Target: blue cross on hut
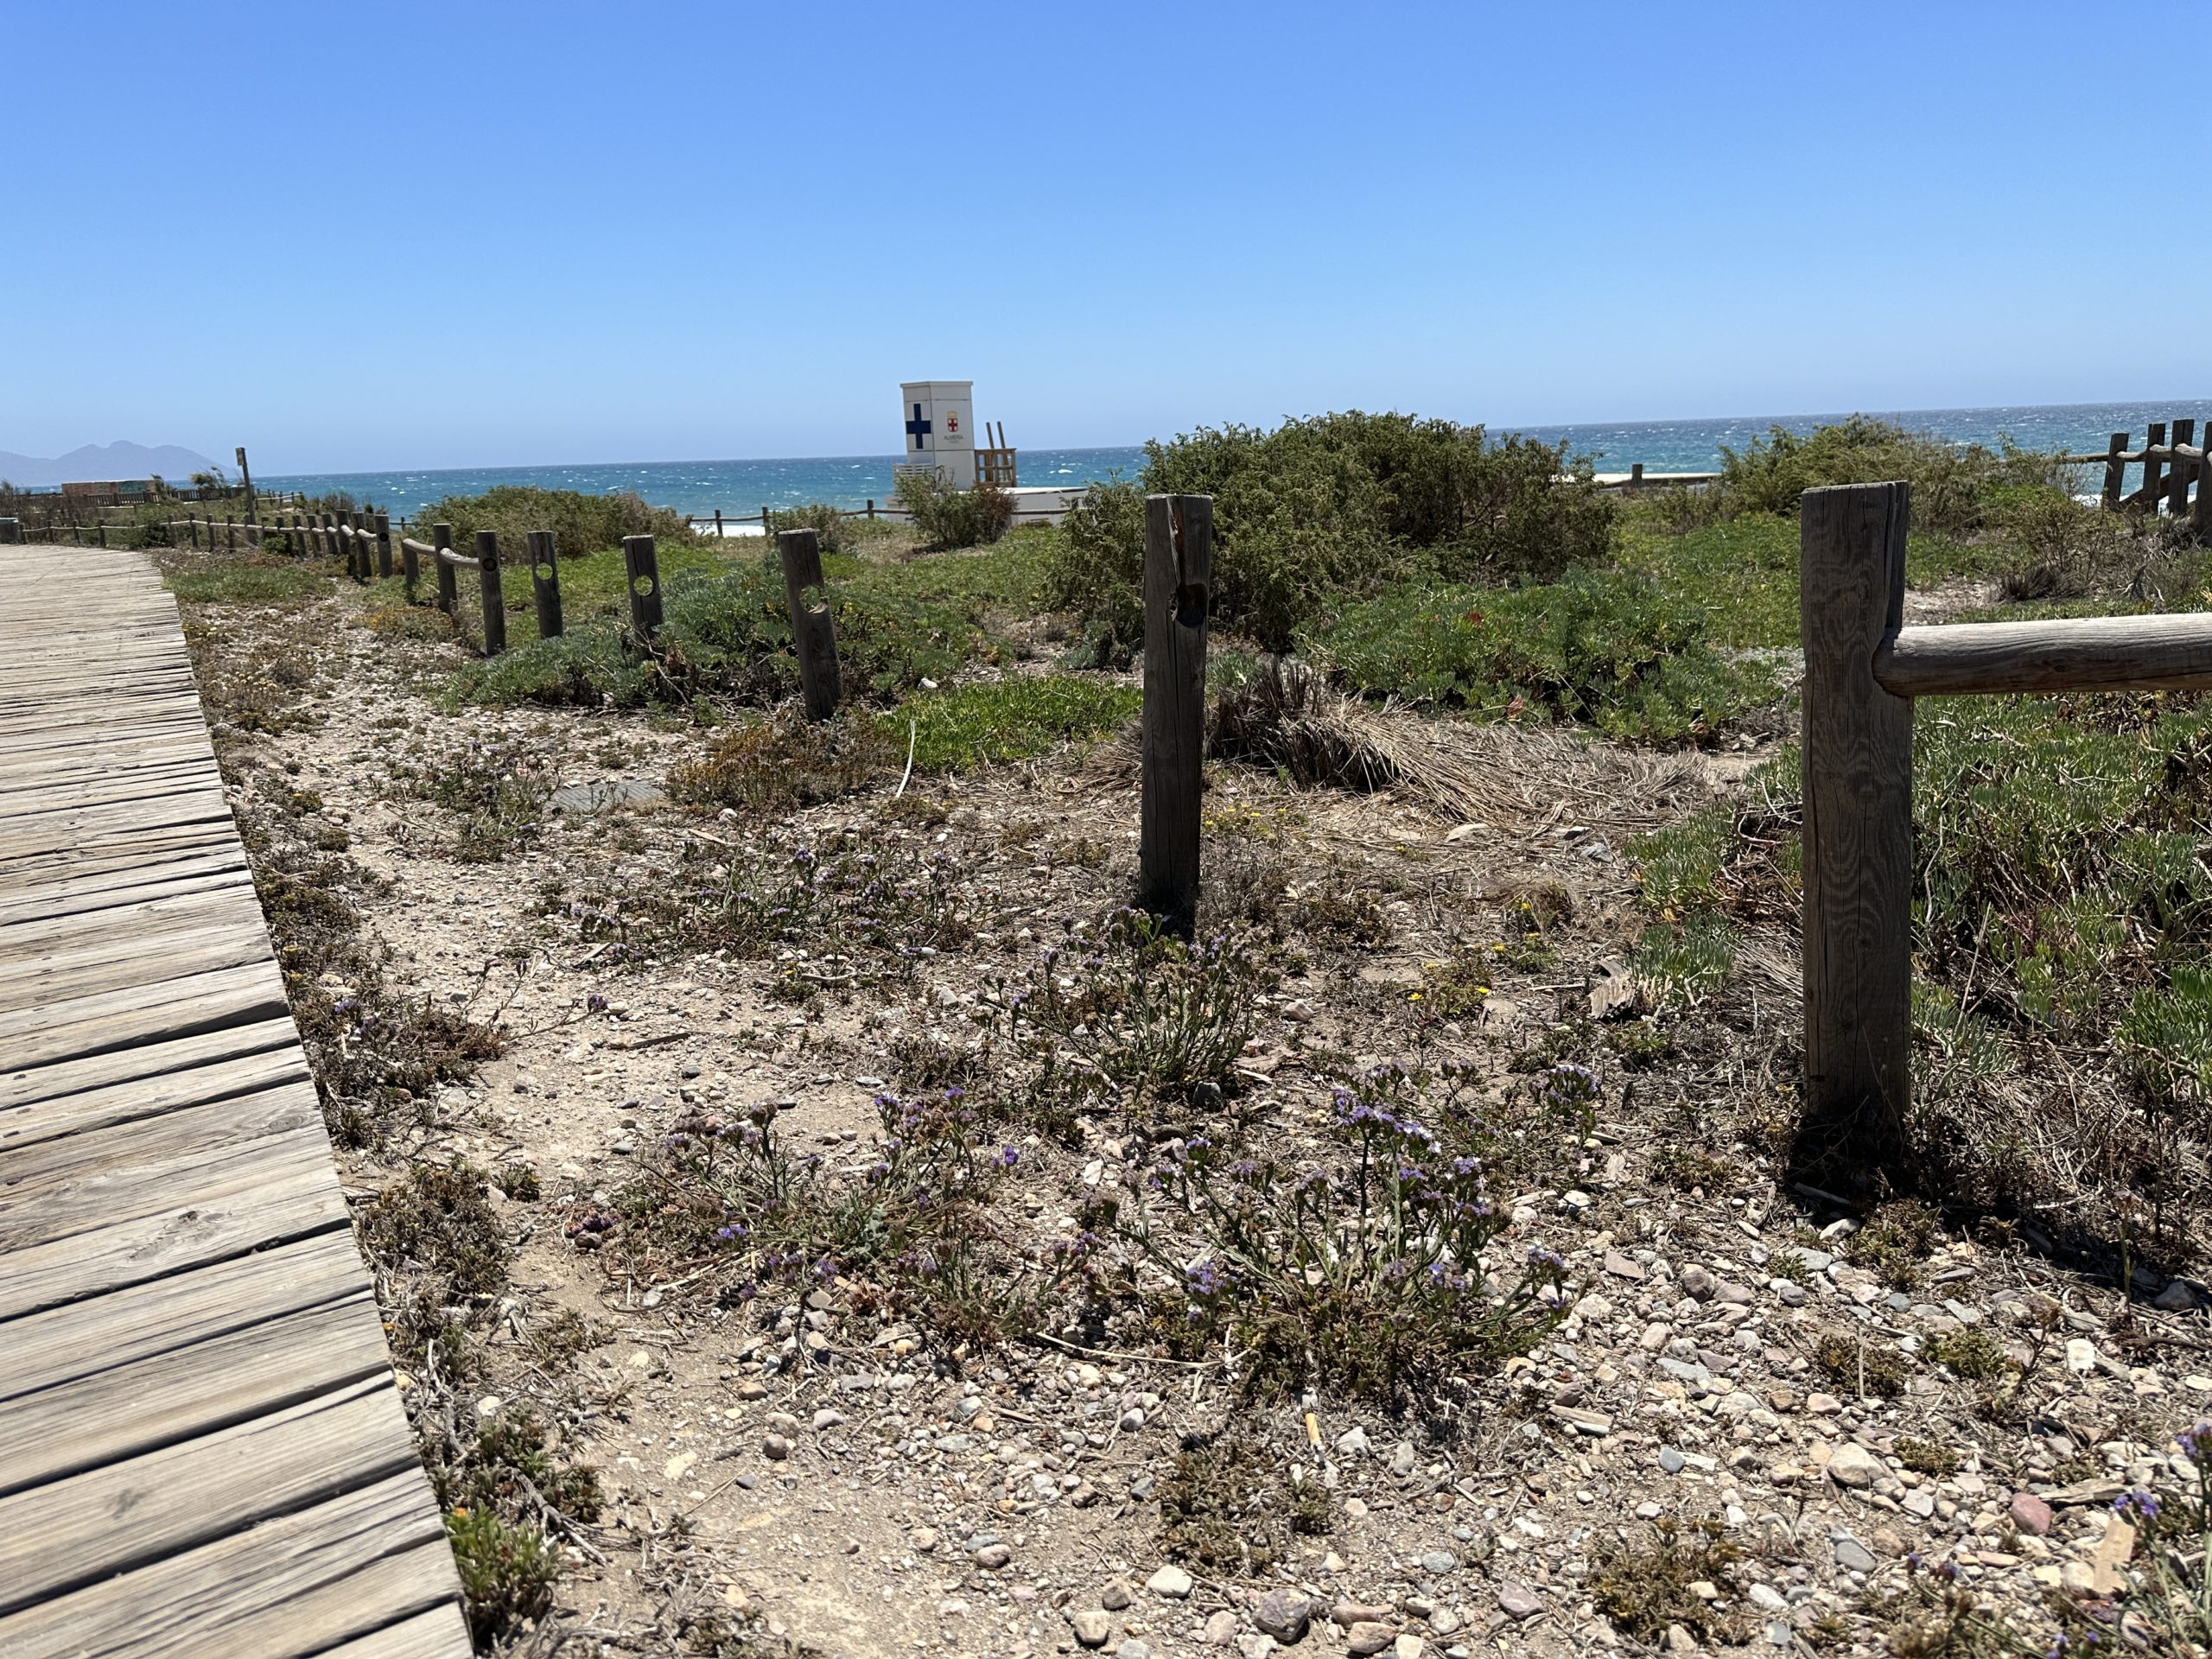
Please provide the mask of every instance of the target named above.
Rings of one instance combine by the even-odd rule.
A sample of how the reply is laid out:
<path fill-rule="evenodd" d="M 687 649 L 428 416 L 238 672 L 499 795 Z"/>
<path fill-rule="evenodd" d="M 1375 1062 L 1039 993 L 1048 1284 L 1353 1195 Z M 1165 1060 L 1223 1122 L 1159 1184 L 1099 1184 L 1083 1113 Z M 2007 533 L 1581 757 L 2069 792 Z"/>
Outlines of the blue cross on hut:
<path fill-rule="evenodd" d="M 906 424 L 906 430 L 912 438 L 913 448 L 918 452 L 926 448 L 923 440 L 931 430 L 931 423 L 922 416 L 922 406 L 918 402 L 912 405 L 913 416 Z"/>

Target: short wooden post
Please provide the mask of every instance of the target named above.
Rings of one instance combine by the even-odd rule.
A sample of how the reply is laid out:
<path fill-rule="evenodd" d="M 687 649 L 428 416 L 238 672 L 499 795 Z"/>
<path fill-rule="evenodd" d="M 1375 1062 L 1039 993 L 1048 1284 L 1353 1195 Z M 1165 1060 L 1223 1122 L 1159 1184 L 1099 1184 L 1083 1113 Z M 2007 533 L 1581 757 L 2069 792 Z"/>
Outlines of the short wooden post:
<path fill-rule="evenodd" d="M 1643 480 L 1643 463 L 1639 461 L 1632 464 L 1630 482 L 1630 489 L 1633 492 L 1641 491 Z"/>
<path fill-rule="evenodd" d="M 104 549 L 108 545 L 105 523 L 104 518 L 96 522 L 97 545 Z"/>
<path fill-rule="evenodd" d="M 375 537 L 378 574 L 380 578 L 388 579 L 393 575 L 391 527 L 389 514 L 376 514 L 372 520 Z"/>
<path fill-rule="evenodd" d="M 2167 512 L 2177 522 L 2189 512 L 2189 492 L 2193 464 L 2177 454 L 2171 463 L 2167 489 Z M 2177 417 L 2172 421 L 2171 442 L 2177 448 L 2192 444 L 2196 423 L 2193 417 Z"/>
<path fill-rule="evenodd" d="M 2155 515 L 2162 489 L 2163 461 L 2152 457 L 2149 452 L 2153 448 L 2164 446 L 2168 439 L 2165 423 L 2150 423 L 2147 431 L 2142 482 L 2134 499 L 2144 510 Z"/>
<path fill-rule="evenodd" d="M 225 523 L 226 535 L 226 551 L 235 553 L 238 550 L 238 523 L 235 518 L 226 515 Z"/>
<path fill-rule="evenodd" d="M 197 550 L 200 544 L 199 523 L 197 519 L 188 518 L 187 524 L 190 535 L 192 546 Z"/>
<path fill-rule="evenodd" d="M 1887 693 L 1873 677 L 1875 651 L 1901 627 L 1910 488 L 1903 482 L 1809 489 L 1801 501 L 1801 625 L 1807 663 L 1802 689 L 1804 1042 L 1804 1147 L 1841 1151 L 1856 1164 L 1894 1166 L 1904 1154 L 1904 1121 L 1910 1094 L 1912 849 L 1912 702 Z"/>
<path fill-rule="evenodd" d="M 866 506 L 866 517 L 872 520 L 876 517 L 875 503 L 874 498 L 867 499 Z"/>
<path fill-rule="evenodd" d="M 411 605 L 416 601 L 419 575 L 419 557 L 415 542 L 403 535 L 400 545 L 401 563 L 404 595 L 407 602 Z"/>
<path fill-rule="evenodd" d="M 626 583 L 628 587 L 632 631 L 638 648 L 648 647 L 663 624 L 663 605 L 654 538 L 648 534 L 625 537 L 623 545 Z"/>
<path fill-rule="evenodd" d="M 1205 686 L 1213 550 L 1212 499 L 1203 495 L 1147 496 L 1143 589 L 1145 646 L 1141 737 L 1139 904 L 1185 938 L 1194 929 L 1199 888 L 1201 854 L 1200 804 L 1205 722 Z"/>
<path fill-rule="evenodd" d="M 563 633 L 563 616 L 555 543 L 551 531 L 534 531 L 527 533 L 526 540 L 531 565 L 538 633 L 541 639 L 556 638 Z"/>
<path fill-rule="evenodd" d="M 439 523 L 433 524 L 433 544 L 435 550 L 436 600 L 437 608 L 450 618 L 455 613 L 457 602 L 457 583 L 454 567 L 448 556 L 453 546 L 453 531 L 450 524 Z"/>
<path fill-rule="evenodd" d="M 476 532 L 475 542 L 480 587 L 481 611 L 486 655 L 497 655 L 505 648 L 505 630 L 498 533 L 489 530 Z"/>
<path fill-rule="evenodd" d="M 2130 434 L 2124 431 L 2111 434 L 2108 443 L 2101 497 L 2101 507 L 2108 512 L 2120 506 L 2123 493 L 2126 452 Z"/>
<path fill-rule="evenodd" d="M 716 539 L 722 539 L 724 536 L 724 528 L 722 510 L 716 508 L 714 515 Z"/>
<path fill-rule="evenodd" d="M 810 602 L 806 590 L 827 588 L 819 554 L 817 531 L 809 527 L 778 532 L 778 546 L 786 590 L 787 610 L 798 663 L 802 690 L 807 719 L 818 721 L 831 718 L 842 700 L 842 681 L 835 638 L 833 617 L 825 594 Z"/>

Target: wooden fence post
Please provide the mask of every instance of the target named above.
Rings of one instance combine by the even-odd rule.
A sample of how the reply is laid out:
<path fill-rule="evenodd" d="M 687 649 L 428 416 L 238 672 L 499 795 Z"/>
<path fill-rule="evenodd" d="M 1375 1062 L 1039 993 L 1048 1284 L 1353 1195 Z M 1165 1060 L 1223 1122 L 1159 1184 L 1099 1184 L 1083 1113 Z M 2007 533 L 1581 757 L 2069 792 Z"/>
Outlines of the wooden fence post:
<path fill-rule="evenodd" d="M 1139 904 L 1186 938 L 1195 926 L 1201 863 L 1200 800 L 1205 724 L 1205 686 L 1213 548 L 1212 499 L 1204 495 L 1150 495 L 1146 498 L 1144 588 L 1144 644 Z"/>
<path fill-rule="evenodd" d="M 393 574 L 391 527 L 389 514 L 378 514 L 373 517 L 372 524 L 375 536 L 378 574 L 380 578 L 389 579 Z"/>
<path fill-rule="evenodd" d="M 2154 515 L 2157 512 L 2161 488 L 2163 462 L 2152 458 L 2147 452 L 2152 448 L 2164 445 L 2167 441 L 2165 423 L 2157 422 L 2149 423 L 2146 436 L 2146 453 L 2143 466 L 2143 478 L 2139 492 L 2133 499 L 2142 508 Z"/>
<path fill-rule="evenodd" d="M 2123 491 L 2125 466 L 2124 457 L 2130 435 L 2126 431 L 2111 434 L 2108 443 L 2101 505 L 2107 512 L 2120 506 Z"/>
<path fill-rule="evenodd" d="M 1801 504 L 1801 620 L 1806 664 L 1802 690 L 1804 1043 L 1803 1146 L 1835 1150 L 1869 1167 L 1900 1160 L 1910 1088 L 1912 851 L 1912 702 L 1886 692 L 1873 677 L 1875 652 L 1902 626 L 1910 488 L 1904 482 L 1808 489 Z"/>
<path fill-rule="evenodd" d="M 199 523 L 196 518 L 188 518 L 187 524 L 190 532 L 192 546 L 197 550 L 200 545 L 200 538 Z"/>
<path fill-rule="evenodd" d="M 716 539 L 720 540 L 724 537 L 723 511 L 718 508 L 715 510 L 714 515 Z"/>
<path fill-rule="evenodd" d="M 797 655 L 807 719 L 818 721 L 832 717 L 842 699 L 841 671 L 836 652 L 833 617 L 825 594 L 817 602 L 809 603 L 805 590 L 827 588 L 818 549 L 818 533 L 811 528 L 781 531 L 776 537 L 786 590 L 787 610 Z"/>
<path fill-rule="evenodd" d="M 663 607 L 655 540 L 650 534 L 624 537 L 623 550 L 632 628 L 639 649 L 647 648 L 663 624 Z"/>
<path fill-rule="evenodd" d="M 531 565 L 538 634 L 541 639 L 556 638 L 563 633 L 563 614 L 554 535 L 550 531 L 528 531 L 526 540 Z"/>
<path fill-rule="evenodd" d="M 401 543 L 401 564 L 405 600 L 410 606 L 416 601 L 419 571 L 419 560 L 416 542 L 403 536 Z"/>
<path fill-rule="evenodd" d="M 104 550 L 108 544 L 105 522 L 104 518 L 96 522 L 97 544 Z"/>
<path fill-rule="evenodd" d="M 486 656 L 499 654 L 505 647 L 505 628 L 498 533 L 489 530 L 477 531 L 475 538 L 477 562 L 480 573 L 481 611 Z"/>
<path fill-rule="evenodd" d="M 2167 508 L 2169 515 L 2178 523 L 2189 512 L 2189 492 L 2192 472 L 2192 463 L 2177 454 L 2171 464 L 2167 492 Z M 2191 444 L 2195 435 L 2195 421 L 2193 417 L 2177 417 L 2172 421 L 2171 442 L 2177 447 Z"/>
<path fill-rule="evenodd" d="M 450 618 L 454 616 L 457 602 L 457 584 L 454 567 L 447 556 L 453 546 L 453 531 L 450 524 L 439 523 L 433 524 L 433 543 L 435 550 L 436 601 L 438 609 Z"/>

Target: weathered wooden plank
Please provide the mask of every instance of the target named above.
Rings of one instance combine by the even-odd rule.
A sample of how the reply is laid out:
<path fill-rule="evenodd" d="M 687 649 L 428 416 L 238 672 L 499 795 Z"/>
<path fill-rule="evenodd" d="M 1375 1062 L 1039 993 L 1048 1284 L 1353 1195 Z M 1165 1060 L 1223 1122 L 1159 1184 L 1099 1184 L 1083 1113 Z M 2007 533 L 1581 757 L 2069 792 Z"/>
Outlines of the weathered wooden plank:
<path fill-rule="evenodd" d="M 408 1470 L 319 1504 L 1 1618 L 0 1649 L 12 1659 L 300 1659 L 455 1599 L 452 1560 L 418 1470 Z"/>
<path fill-rule="evenodd" d="M 0 1274 L 0 1319 L 16 1318 L 349 1224 L 347 1212 L 325 1149 L 319 1161 L 304 1154 L 309 1142 L 299 1138 L 262 1142 L 219 1160 L 219 1173 L 204 1170 L 196 1185 L 178 1188 L 175 1201 L 111 1223 L 20 1248 L 0 1240 L 7 1270 Z"/>
<path fill-rule="evenodd" d="M 73 919 L 95 915 L 102 911 L 198 893 L 235 892 L 251 899 L 254 884 L 242 855 L 220 852 L 200 859 L 119 872 L 106 879 L 59 882 L 46 887 L 14 890 L 0 899 L 0 936 L 13 928 L 51 919 Z"/>
<path fill-rule="evenodd" d="M 41 1141 L 158 1115 L 179 1108 L 221 1101 L 286 1084 L 311 1080 L 292 1022 L 285 1018 L 143 1047 L 0 1077 L 0 1153 Z"/>
<path fill-rule="evenodd" d="M 1914 697 L 1967 694 L 2212 688 L 2212 613 L 2188 613 L 2089 619 L 1929 626 L 1904 628 L 1873 657 L 1873 677 L 1893 697 Z"/>
<path fill-rule="evenodd" d="M 18 1071 L 56 1061 L 93 1055 L 125 1046 L 178 1038 L 270 1019 L 289 1012 L 282 981 L 274 962 L 266 960 L 70 1000 L 56 1005 L 0 1013 L 0 1054 Z"/>
<path fill-rule="evenodd" d="M 350 1230 L 337 1228 L 260 1252 L 236 1256 L 0 1324 L 0 1343 L 9 1360 L 0 1370 L 0 1403 L 64 1385 L 221 1337 L 227 1332 L 358 1294 L 364 1286 L 363 1268 Z"/>
<path fill-rule="evenodd" d="M 308 1308 L 265 1317 L 219 1335 L 14 1399 L 0 1414 L 0 1498 L 282 1410 L 367 1378 L 390 1384 L 391 1369 L 372 1295 L 357 1274 L 346 1296 Z M 0 1542 L 0 1582 L 4 1582 L 6 1544 Z"/>
<path fill-rule="evenodd" d="M 326 1651 L 319 1659 L 448 1659 L 470 1651 L 466 1625 L 457 1608 L 449 1606 L 435 1609 Z"/>
<path fill-rule="evenodd" d="M 221 924 L 207 924 L 193 929 L 140 934 L 137 938 L 110 938 L 76 950 L 58 950 L 22 960 L 0 959 L 0 1014 L 29 1008 L 67 998 L 92 995 L 143 982 L 150 963 L 170 974 L 198 974 L 265 961 L 270 954 L 267 936 L 257 914 Z"/>

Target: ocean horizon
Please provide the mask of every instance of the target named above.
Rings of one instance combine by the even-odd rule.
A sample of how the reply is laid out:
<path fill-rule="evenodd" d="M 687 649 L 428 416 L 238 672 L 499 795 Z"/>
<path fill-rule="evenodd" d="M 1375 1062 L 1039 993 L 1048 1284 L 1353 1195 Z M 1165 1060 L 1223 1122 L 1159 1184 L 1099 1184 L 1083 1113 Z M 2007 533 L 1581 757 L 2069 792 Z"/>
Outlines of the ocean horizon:
<path fill-rule="evenodd" d="M 398 516 L 413 517 L 438 500 L 510 485 L 575 491 L 592 495 L 630 489 L 652 504 L 696 517 L 757 515 L 762 510 L 823 502 L 850 509 L 890 502 L 898 454 L 873 455 L 554 464 L 526 467 L 416 469 L 267 476 L 257 481 L 266 489 L 320 495 L 343 493 Z M 2212 398 L 2164 401 L 1864 412 L 1956 442 L 1996 446 L 2006 440 L 2031 451 L 2068 453 L 2102 451 L 2112 431 L 2128 430 L 2139 444 L 2147 423 L 2182 416 L 2212 427 Z M 1847 412 L 1554 425 L 1491 424 L 1493 434 L 1515 432 L 1594 457 L 1600 471 L 1625 472 L 1639 462 L 1650 473 L 1717 471 L 1726 448 L 1739 451 L 1777 426 L 1801 434 L 1847 417 Z M 1022 485 L 1080 485 L 1139 475 L 1145 461 L 1141 445 L 1020 450 L 1020 475 Z"/>

